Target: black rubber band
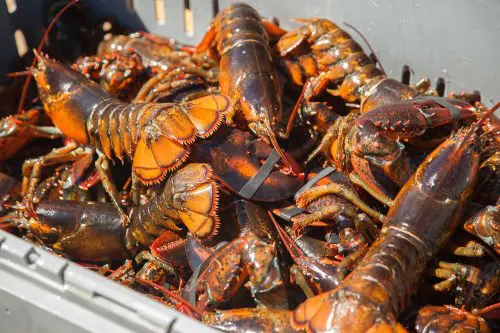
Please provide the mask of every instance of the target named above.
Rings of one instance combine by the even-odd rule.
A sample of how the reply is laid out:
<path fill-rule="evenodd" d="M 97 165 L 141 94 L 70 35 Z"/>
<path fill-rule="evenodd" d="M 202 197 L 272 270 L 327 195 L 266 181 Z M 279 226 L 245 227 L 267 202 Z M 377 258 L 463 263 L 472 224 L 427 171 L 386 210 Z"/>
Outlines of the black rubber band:
<path fill-rule="evenodd" d="M 460 120 L 461 118 L 462 111 L 458 108 L 446 100 L 445 98 L 436 96 L 421 96 L 423 97 L 419 97 L 419 99 L 429 99 L 435 102 L 445 108 L 449 110 L 450 110 L 451 115 L 451 119 L 454 121 Z"/>
<path fill-rule="evenodd" d="M 273 150 L 259 170 L 243 187 L 239 192 L 240 196 L 246 199 L 251 199 L 256 192 L 262 184 L 272 171 L 275 165 L 281 158 L 279 154 L 274 150 Z"/>
<path fill-rule="evenodd" d="M 305 212 L 304 210 L 299 208 L 296 206 L 290 206 L 285 208 L 277 210 L 274 211 L 276 215 L 285 220 L 290 221 L 293 217 L 303 213 Z"/>
<path fill-rule="evenodd" d="M 321 171 L 315 176 L 311 179 L 298 190 L 295 195 L 294 198 L 296 200 L 298 195 L 302 192 L 309 189 L 314 186 L 317 182 L 324 178 L 328 176 L 336 170 L 334 167 L 327 167 Z"/>

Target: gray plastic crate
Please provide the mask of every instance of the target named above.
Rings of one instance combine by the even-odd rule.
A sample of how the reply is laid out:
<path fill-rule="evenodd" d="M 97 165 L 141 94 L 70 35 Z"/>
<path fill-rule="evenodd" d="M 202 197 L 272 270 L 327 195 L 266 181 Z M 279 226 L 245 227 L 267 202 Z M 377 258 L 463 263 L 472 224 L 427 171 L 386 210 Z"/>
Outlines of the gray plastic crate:
<path fill-rule="evenodd" d="M 198 332 L 216 332 L 211 329 L 130 289 L 120 285 L 76 264 L 56 256 L 10 234 L 0 230 L 0 332 L 20 333 L 37 332 L 65 333 L 70 332 L 135 332 L 154 333 L 167 332 L 175 333 Z"/>
<path fill-rule="evenodd" d="M 252 5 L 265 17 L 277 17 L 285 29 L 297 26 L 289 20 L 295 17 L 323 17 L 332 19 L 342 27 L 344 20 L 355 26 L 367 37 L 389 75 L 396 78 L 401 77 L 403 65 L 411 67 L 413 82 L 424 76 L 431 78 L 435 83 L 439 77 L 445 80 L 447 91 L 480 90 L 486 104 L 500 100 L 500 69 L 498 65 L 500 0 L 398 0 L 354 0 L 350 1 L 332 0 L 286 1 L 264 0 L 246 1 Z M 75 264 L 55 256 L 27 242 L 0 231 L 0 332 L 34 332 L 211 332 L 208 328 L 133 291 L 123 287 Z M 137 29 L 145 27 L 152 33 L 175 38 L 182 42 L 195 44 L 201 39 L 216 11 L 235 1 L 219 0 L 82 0 L 95 13 L 103 17 L 114 17 L 121 23 Z M 43 0 L 1 0 L 0 5 L 0 37 L 2 48 L 0 55 L 0 84 L 5 80 L 5 74 L 18 56 L 15 33 L 23 35 L 26 42 L 25 48 L 28 52 L 37 45 L 43 32 L 42 15 Z M 366 47 L 354 32 L 346 28 L 362 45 Z"/>

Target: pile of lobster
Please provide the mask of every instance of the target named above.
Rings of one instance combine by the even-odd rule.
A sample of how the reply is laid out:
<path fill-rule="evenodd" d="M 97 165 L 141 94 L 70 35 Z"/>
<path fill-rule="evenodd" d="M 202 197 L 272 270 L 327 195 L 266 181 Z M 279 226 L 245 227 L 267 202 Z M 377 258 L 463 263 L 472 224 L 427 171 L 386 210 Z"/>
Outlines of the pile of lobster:
<path fill-rule="evenodd" d="M 222 331 L 239 332 L 485 332 L 498 329 L 500 276 L 500 208 L 499 204 L 500 126 L 494 113 L 500 103 L 488 110 L 475 92 L 440 96 L 425 79 L 412 86 L 389 77 L 349 34 L 327 19 L 300 19 L 300 27 L 286 32 L 275 23 L 264 19 L 248 4 L 233 4 L 218 14 L 200 44 L 192 47 L 146 33 L 113 36 L 101 42 L 95 55 L 85 56 L 70 65 L 35 51 L 35 64 L 26 74 L 36 81 L 38 94 L 25 110 L 22 96 L 18 113 L 3 117 L 0 128 L 0 157 L 4 173 L 0 176 L 2 227 Z M 14 170 L 11 161 L 23 158 L 21 167 Z"/>

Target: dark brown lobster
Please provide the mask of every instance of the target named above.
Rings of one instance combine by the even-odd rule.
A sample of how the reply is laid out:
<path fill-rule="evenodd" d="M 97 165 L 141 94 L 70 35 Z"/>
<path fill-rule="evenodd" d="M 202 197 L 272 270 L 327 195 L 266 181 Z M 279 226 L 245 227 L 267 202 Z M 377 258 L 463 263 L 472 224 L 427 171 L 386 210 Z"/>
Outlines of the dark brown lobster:
<path fill-rule="evenodd" d="M 479 316 L 473 314 L 466 311 L 449 306 L 426 306 L 419 310 L 415 328 L 418 333 L 460 332 L 468 332 L 487 333 L 491 332 L 485 320 Z"/>
<path fill-rule="evenodd" d="M 139 56 L 143 65 L 156 71 L 165 71 L 180 66 L 186 66 L 192 68 L 212 69 L 216 66 L 216 62 L 211 59 L 208 55 L 203 53 L 192 55 L 189 48 L 182 45 L 171 39 L 167 39 L 144 32 L 139 32 L 128 35 L 117 35 L 101 42 L 98 49 L 97 56 L 102 57 L 108 55 L 117 53 L 124 56 L 129 57 L 135 54 Z M 213 71 L 212 74 L 216 77 L 218 71 Z"/>
<path fill-rule="evenodd" d="M 186 103 L 142 104 L 128 104 L 111 97 L 96 84 L 77 72 L 55 61 L 36 54 L 38 61 L 37 68 L 32 69 L 44 107 L 54 124 L 71 142 L 66 146 L 55 150 L 46 156 L 26 162 L 23 168 L 24 181 L 23 190 L 29 202 L 40 176 L 41 168 L 46 165 L 71 161 L 93 153 L 92 149 L 86 152 L 81 146 L 90 146 L 97 152 L 99 157 L 95 163 L 98 174 L 106 191 L 126 222 L 126 216 L 120 208 L 118 193 L 111 179 L 108 159 L 115 157 L 122 161 L 127 158 L 132 160 L 132 169 L 135 179 L 145 184 L 159 183 L 169 171 L 176 169 L 185 161 L 189 154 L 189 148 L 196 138 L 206 138 L 213 134 L 221 123 L 225 112 L 229 107 L 229 100 L 220 94 L 209 95 Z"/>
<path fill-rule="evenodd" d="M 282 127 L 283 113 L 281 99 L 281 92 L 276 69 L 271 54 L 268 37 L 268 31 L 283 33 L 280 29 L 267 29 L 256 10 L 246 4 L 238 3 L 230 6 L 218 14 L 214 20 L 209 30 L 197 48 L 197 52 L 203 52 L 211 48 L 215 48 L 220 59 L 220 68 L 219 81 L 221 93 L 229 97 L 233 105 L 233 111 L 226 116 L 228 122 L 235 122 L 240 128 L 248 128 L 258 136 L 270 142 L 286 163 L 291 171 L 295 171 L 277 142 L 277 137 L 287 138 L 289 134 L 284 131 Z"/>
<path fill-rule="evenodd" d="M 118 53 L 105 54 L 101 57 L 97 56 L 87 56 L 79 59 L 74 63 L 72 67 L 80 72 L 88 78 L 100 83 L 103 89 L 110 94 L 124 101 L 131 101 L 147 78 L 147 71 L 138 55 L 134 54 L 127 56 L 122 55 Z"/>
<path fill-rule="evenodd" d="M 405 332 L 404 328 L 396 322 L 395 316 L 406 307 L 419 279 L 424 271 L 427 264 L 448 240 L 458 225 L 468 199 L 473 191 L 479 164 L 479 153 L 481 149 L 476 132 L 483 122 L 484 117 L 470 129 L 462 130 L 444 142 L 426 158 L 411 178 L 400 191 L 387 215 L 386 222 L 380 236 L 351 274 L 333 291 L 321 294 L 304 302 L 295 310 L 292 320 L 293 326 L 298 329 L 321 332 L 334 330 L 338 332 Z M 498 105 L 489 112 L 494 112 L 500 105 Z"/>

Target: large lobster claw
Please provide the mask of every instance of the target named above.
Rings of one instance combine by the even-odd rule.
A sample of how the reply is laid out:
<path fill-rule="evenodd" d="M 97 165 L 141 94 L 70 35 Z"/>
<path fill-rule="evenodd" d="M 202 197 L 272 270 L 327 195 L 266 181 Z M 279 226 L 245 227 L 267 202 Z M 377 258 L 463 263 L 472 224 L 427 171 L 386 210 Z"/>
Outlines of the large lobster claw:
<path fill-rule="evenodd" d="M 271 147 L 264 142 L 253 139 L 249 133 L 236 129 L 221 129 L 212 137 L 194 146 L 192 153 L 192 160 L 201 163 L 212 165 L 214 176 L 233 192 L 247 199 L 266 202 L 275 202 L 290 198 L 302 185 L 304 176 L 293 177 L 282 172 L 274 165 L 279 161 L 276 159 L 274 163 L 268 159 L 265 163 L 261 163 L 272 154 L 271 158 L 276 155 Z M 261 172 L 262 168 L 268 168 L 267 172 Z"/>

